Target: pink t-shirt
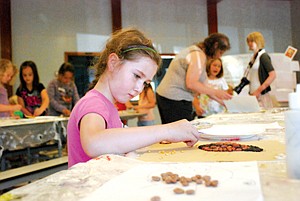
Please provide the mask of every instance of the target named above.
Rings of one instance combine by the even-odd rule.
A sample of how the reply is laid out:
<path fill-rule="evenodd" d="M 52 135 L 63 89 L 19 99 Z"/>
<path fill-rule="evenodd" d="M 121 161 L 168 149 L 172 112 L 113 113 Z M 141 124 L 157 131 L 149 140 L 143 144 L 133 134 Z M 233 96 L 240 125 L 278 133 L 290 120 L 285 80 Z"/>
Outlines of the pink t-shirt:
<path fill-rule="evenodd" d="M 70 167 L 80 162 L 85 162 L 91 159 L 84 151 L 81 144 L 80 137 L 80 129 L 79 127 L 81 119 L 87 114 L 92 113 L 96 113 L 102 116 L 106 122 L 107 126 L 106 127 L 107 129 L 112 128 L 121 128 L 122 124 L 117 110 L 113 103 L 111 102 L 103 95 L 98 91 L 94 89 L 90 90 L 85 96 L 78 101 L 72 111 L 70 118 L 68 122 L 67 133 L 68 157 L 68 166 Z M 100 142 L 98 146 L 101 146 Z"/>

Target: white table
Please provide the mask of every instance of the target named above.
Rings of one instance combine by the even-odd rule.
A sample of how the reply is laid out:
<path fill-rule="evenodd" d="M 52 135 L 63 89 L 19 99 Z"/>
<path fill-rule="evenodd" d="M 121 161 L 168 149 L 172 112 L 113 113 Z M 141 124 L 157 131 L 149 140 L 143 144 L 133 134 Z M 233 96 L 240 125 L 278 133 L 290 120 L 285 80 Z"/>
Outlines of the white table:
<path fill-rule="evenodd" d="M 46 116 L 39 117 L 24 119 L 0 119 L 0 145 L 3 150 L 3 155 L 1 158 L 1 169 L 2 171 L 6 169 L 5 165 L 5 161 L 6 157 L 7 157 L 24 153 L 28 155 L 28 159 L 27 163 L 30 164 L 31 151 L 35 150 L 37 152 L 47 148 L 47 146 L 42 146 L 50 141 L 54 141 L 53 146 L 56 146 L 59 152 L 59 156 L 63 155 L 62 154 L 62 144 L 63 139 L 66 139 L 66 126 L 68 118 L 64 117 Z"/>
<path fill-rule="evenodd" d="M 58 200 L 63 197 L 64 201 L 71 200 L 69 201 L 84 199 L 111 179 L 120 175 L 128 170 L 146 162 L 153 162 L 157 163 L 172 162 L 182 163 L 189 162 L 197 162 L 210 161 L 198 156 L 200 152 L 196 147 L 188 148 L 182 143 L 165 145 L 157 144 L 136 151 L 127 156 L 107 155 L 101 156 L 86 163 L 78 164 L 65 171 L 61 171 L 25 186 L 8 192 L 10 196 L 17 197 L 21 197 L 20 200 L 41 200 L 45 201 L 50 200 Z M 288 179 L 286 173 L 284 143 L 284 129 L 271 129 L 265 131 L 258 141 L 251 141 L 239 142 L 248 144 L 259 143 L 263 146 L 269 141 L 275 141 L 282 146 L 279 150 L 275 150 L 271 158 L 265 158 L 261 156 L 259 161 L 257 161 L 262 192 L 265 201 L 277 201 L 286 200 L 293 201 L 299 200 L 300 194 L 300 181 Z M 216 115 L 199 121 L 209 121 L 218 124 L 247 123 L 269 123 L 276 122 L 284 127 L 283 114 L 281 110 L 274 110 L 270 112 L 238 115 L 234 114 Z M 252 155 L 256 153 L 236 153 L 244 155 L 235 159 L 237 161 L 245 161 L 242 156 Z M 224 154 L 224 161 L 231 159 L 230 153 L 217 153 Z M 268 152 L 262 152 L 257 155 L 265 154 Z M 272 147 L 268 147 L 272 152 Z M 116 190 L 116 196 L 118 191 Z"/>

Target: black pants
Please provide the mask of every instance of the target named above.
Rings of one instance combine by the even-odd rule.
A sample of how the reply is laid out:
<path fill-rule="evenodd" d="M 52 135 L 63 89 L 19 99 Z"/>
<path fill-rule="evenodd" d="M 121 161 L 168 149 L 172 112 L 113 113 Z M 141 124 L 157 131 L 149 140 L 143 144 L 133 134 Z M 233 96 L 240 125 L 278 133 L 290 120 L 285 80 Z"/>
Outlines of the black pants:
<path fill-rule="evenodd" d="M 190 101 L 180 100 L 182 101 L 177 101 L 165 98 L 156 93 L 156 97 L 158 108 L 160 115 L 162 123 L 163 124 L 170 123 L 179 120 L 183 119 L 187 119 L 189 121 L 193 120 L 193 114 L 192 116 L 193 111 L 192 102 Z"/>

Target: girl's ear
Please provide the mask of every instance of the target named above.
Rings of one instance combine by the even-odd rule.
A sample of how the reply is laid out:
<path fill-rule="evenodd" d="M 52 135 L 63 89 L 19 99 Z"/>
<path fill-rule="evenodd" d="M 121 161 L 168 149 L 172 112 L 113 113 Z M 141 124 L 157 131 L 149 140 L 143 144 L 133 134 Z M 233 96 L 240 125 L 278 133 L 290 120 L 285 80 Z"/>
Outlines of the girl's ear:
<path fill-rule="evenodd" d="M 116 55 L 118 54 L 112 53 L 108 56 L 108 61 L 107 66 L 108 64 L 108 70 L 110 71 L 114 71 L 114 70 L 117 66 L 120 60 L 118 56 Z"/>

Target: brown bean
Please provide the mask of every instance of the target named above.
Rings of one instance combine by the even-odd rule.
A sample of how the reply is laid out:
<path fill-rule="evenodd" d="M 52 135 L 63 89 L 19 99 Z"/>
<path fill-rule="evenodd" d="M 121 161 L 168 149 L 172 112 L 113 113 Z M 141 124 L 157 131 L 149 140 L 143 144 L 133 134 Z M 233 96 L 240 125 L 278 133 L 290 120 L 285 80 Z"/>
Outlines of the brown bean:
<path fill-rule="evenodd" d="M 189 184 L 189 182 L 187 181 L 181 181 L 180 183 L 184 186 L 188 186 Z"/>
<path fill-rule="evenodd" d="M 219 186 L 218 185 L 218 180 L 213 180 L 210 182 L 210 186 L 215 187 Z"/>
<path fill-rule="evenodd" d="M 153 196 L 151 199 L 151 201 L 161 201 L 161 198 L 158 196 Z"/>
<path fill-rule="evenodd" d="M 180 188 L 176 188 L 173 190 L 175 194 L 183 194 L 184 192 L 184 190 Z"/>
<path fill-rule="evenodd" d="M 196 184 L 202 184 L 204 182 L 200 179 L 198 179 L 194 182 L 196 182 Z"/>
<path fill-rule="evenodd" d="M 160 177 L 156 176 L 152 176 L 152 181 L 160 181 L 162 179 Z"/>
<path fill-rule="evenodd" d="M 189 189 L 184 192 L 188 195 L 190 195 L 195 194 L 195 190 L 191 189 Z"/>
<path fill-rule="evenodd" d="M 201 178 L 205 181 L 210 181 L 211 179 L 211 177 L 207 175 L 206 175 Z"/>

